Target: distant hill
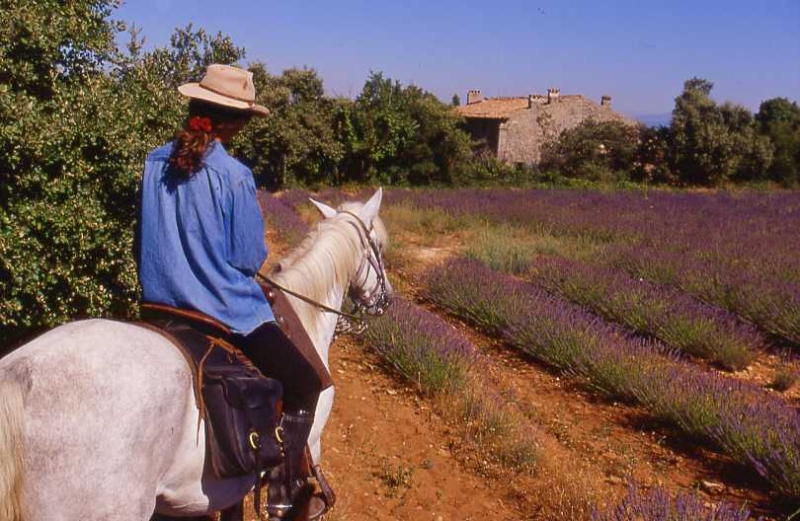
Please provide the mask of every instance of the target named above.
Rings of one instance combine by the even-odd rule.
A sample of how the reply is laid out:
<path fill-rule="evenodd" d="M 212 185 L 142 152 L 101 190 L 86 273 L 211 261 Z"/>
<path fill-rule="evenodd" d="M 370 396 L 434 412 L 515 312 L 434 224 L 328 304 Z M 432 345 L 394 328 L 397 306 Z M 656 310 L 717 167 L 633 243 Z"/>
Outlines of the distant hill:
<path fill-rule="evenodd" d="M 649 127 L 663 126 L 667 126 L 670 124 L 672 115 L 671 112 L 667 113 L 646 115 L 642 115 L 634 116 L 636 120 Z"/>

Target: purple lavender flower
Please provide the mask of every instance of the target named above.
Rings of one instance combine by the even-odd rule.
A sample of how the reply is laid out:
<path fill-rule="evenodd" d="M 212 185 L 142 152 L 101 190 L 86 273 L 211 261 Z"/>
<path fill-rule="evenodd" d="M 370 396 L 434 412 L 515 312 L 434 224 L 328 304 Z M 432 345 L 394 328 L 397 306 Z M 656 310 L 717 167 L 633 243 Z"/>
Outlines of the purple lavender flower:
<path fill-rule="evenodd" d="M 727 503 L 709 506 L 705 506 L 705 501 L 696 495 L 683 493 L 679 494 L 673 499 L 666 490 L 661 487 L 656 487 L 648 491 L 641 490 L 636 484 L 631 482 L 628 486 L 628 492 L 619 504 L 602 511 L 594 510 L 592 517 L 593 521 L 747 521 L 751 519 L 749 510 L 745 508 L 739 508 Z"/>
<path fill-rule="evenodd" d="M 462 384 L 467 370 L 475 360 L 477 352 L 473 345 L 450 325 L 439 317 L 401 298 L 394 300 L 388 312 L 383 316 L 371 321 L 366 333 L 366 337 L 374 348 L 405 377 L 419 384 L 422 390 L 432 394 L 453 389 Z"/>
<path fill-rule="evenodd" d="M 669 346 L 692 355 L 704 358 L 730 369 L 741 369 L 750 363 L 765 343 L 765 339 L 751 326 L 738 321 L 734 315 L 696 300 L 681 292 L 631 277 L 621 271 L 562 258 L 552 258 L 539 261 L 531 271 L 533 279 L 550 291 L 557 293 L 569 300 L 587 307 L 605 319 L 621 323 L 634 332 L 657 338 Z"/>
<path fill-rule="evenodd" d="M 445 191 L 423 190 L 393 190 L 387 199 L 426 208 L 435 208 L 455 214 L 479 214 L 493 221 L 523 226 L 538 232 L 587 237 L 595 241 L 615 243 L 616 264 L 636 268 L 635 275 L 674 286 L 712 304 L 737 314 L 783 342 L 800 347 L 800 242 L 796 239 L 800 225 L 800 193 L 744 194 L 651 193 L 646 196 L 636 192 L 604 193 L 563 190 L 494 190 L 464 189 Z"/>
<path fill-rule="evenodd" d="M 281 200 L 268 192 L 261 190 L 256 193 L 263 217 L 268 226 L 274 227 L 285 241 L 290 244 L 294 244 L 308 233 L 308 227 L 305 222 L 300 219 L 299 215 Z"/>

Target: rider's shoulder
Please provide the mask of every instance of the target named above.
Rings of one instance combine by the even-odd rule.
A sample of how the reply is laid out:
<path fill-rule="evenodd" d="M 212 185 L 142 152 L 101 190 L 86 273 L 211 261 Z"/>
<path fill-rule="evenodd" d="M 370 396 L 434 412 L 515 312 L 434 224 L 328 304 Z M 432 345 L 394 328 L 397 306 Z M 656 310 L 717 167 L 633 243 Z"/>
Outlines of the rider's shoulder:
<path fill-rule="evenodd" d="M 241 179 L 245 179 L 252 176 L 251 169 L 234 157 L 227 153 L 223 145 L 219 143 L 215 143 L 209 152 L 206 158 L 206 166 L 219 172 L 229 177 L 231 181 L 237 181 Z"/>
<path fill-rule="evenodd" d="M 145 160 L 149 162 L 156 161 L 167 161 L 171 154 L 173 147 L 173 142 L 169 142 L 165 144 L 154 149 L 149 152 Z"/>

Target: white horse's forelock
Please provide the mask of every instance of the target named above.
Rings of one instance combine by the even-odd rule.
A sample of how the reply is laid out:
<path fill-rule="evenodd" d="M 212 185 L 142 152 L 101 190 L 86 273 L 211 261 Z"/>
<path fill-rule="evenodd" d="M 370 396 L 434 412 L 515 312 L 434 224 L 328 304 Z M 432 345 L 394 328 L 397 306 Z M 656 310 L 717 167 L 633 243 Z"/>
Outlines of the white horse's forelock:
<path fill-rule="evenodd" d="M 280 269 L 272 275 L 276 282 L 318 302 L 325 302 L 329 300 L 328 289 L 334 287 L 346 288 L 357 267 L 360 257 L 356 254 L 361 252 L 363 248 L 359 228 L 352 225 L 353 215 L 339 213 L 336 217 L 320 221 L 312 232 L 302 241 L 300 245 L 282 259 L 279 264 Z M 314 339 L 318 335 L 316 318 L 321 309 L 294 299 L 293 306 L 309 335 Z M 386 244 L 387 238 L 386 228 L 377 217 L 373 223 L 380 244 Z M 363 203 L 345 203 L 339 209 L 355 213 L 362 207 Z"/>

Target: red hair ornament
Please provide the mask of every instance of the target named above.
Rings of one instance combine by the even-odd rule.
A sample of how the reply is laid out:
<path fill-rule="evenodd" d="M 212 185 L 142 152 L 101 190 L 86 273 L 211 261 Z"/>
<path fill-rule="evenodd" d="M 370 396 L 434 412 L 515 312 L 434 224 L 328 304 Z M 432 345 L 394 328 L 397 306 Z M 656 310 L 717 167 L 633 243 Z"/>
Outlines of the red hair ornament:
<path fill-rule="evenodd" d="M 197 131 L 202 131 L 208 133 L 210 133 L 212 129 L 211 118 L 205 117 L 194 116 L 189 119 L 188 126 L 190 130 Z"/>

